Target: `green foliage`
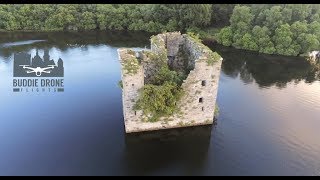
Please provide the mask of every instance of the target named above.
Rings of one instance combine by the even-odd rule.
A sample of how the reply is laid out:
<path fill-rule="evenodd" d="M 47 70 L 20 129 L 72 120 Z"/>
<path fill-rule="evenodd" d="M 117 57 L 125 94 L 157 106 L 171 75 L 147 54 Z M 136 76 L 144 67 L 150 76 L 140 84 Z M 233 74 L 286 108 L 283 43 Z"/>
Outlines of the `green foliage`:
<path fill-rule="evenodd" d="M 96 29 L 145 31 L 152 32 L 175 31 L 182 31 L 195 32 L 193 39 L 206 38 L 216 38 L 218 43 L 229 46 L 272 54 L 292 55 L 296 56 L 320 48 L 320 5 L 314 4 L 280 4 L 276 5 L 268 4 L 239 5 L 229 4 L 117 4 L 4 4 L 0 6 L 0 29 L 12 31 L 19 30 L 32 30 L 37 31 L 60 30 L 92 30 Z M 230 24 L 230 25 L 221 29 L 219 33 L 214 33 L 215 29 L 211 26 L 218 26 Z M 288 24 L 289 30 L 282 26 Z"/>
<path fill-rule="evenodd" d="M 182 30 L 197 27 L 201 28 L 210 26 L 215 19 L 218 18 L 223 21 L 229 21 L 223 13 L 227 11 L 230 16 L 233 6 L 222 7 L 223 5 L 199 4 L 19 4 L 11 5 L 0 5 L 0 29 L 11 30 L 36 30 L 40 31 L 45 30 L 89 30 L 93 29 L 128 30 L 155 32 Z"/>
<path fill-rule="evenodd" d="M 248 33 L 246 33 L 242 38 L 242 47 L 249 50 L 255 51 L 259 50 L 258 47 L 258 46 L 253 39 L 252 35 Z"/>
<path fill-rule="evenodd" d="M 118 85 L 122 90 L 123 88 L 123 83 L 121 79 L 118 83 Z"/>
<path fill-rule="evenodd" d="M 213 66 L 214 62 L 216 62 L 222 58 L 218 53 L 214 52 L 210 52 L 209 57 L 207 60 L 207 65 L 211 66 L 212 64 Z"/>
<path fill-rule="evenodd" d="M 187 31 L 187 35 L 192 38 L 197 42 L 201 42 L 201 39 L 199 38 L 199 34 L 197 34 L 193 32 L 189 31 L 188 33 Z"/>
<path fill-rule="evenodd" d="M 81 17 L 82 15 L 82 17 L 80 21 L 80 26 L 81 24 L 80 28 L 84 30 L 88 30 L 97 28 L 96 27 L 95 20 L 96 19 L 95 14 L 94 14 L 91 12 L 85 11 L 87 12 L 82 13 Z"/>
<path fill-rule="evenodd" d="M 214 24 L 218 24 L 224 26 L 222 25 L 227 25 L 231 16 L 235 5 L 233 4 L 220 4 L 218 5 L 213 5 L 212 7 L 212 11 L 211 20 Z"/>
<path fill-rule="evenodd" d="M 265 26 L 261 27 L 257 25 L 257 26 L 254 27 L 252 31 L 252 35 L 254 39 L 253 40 L 257 45 L 259 49 L 259 53 L 260 52 L 268 54 L 273 54 L 275 51 L 274 45 L 271 40 L 270 37 L 270 33 L 269 29 Z"/>
<path fill-rule="evenodd" d="M 136 74 L 138 72 L 139 68 L 140 67 L 139 62 L 135 56 L 131 56 L 123 60 L 123 68 L 126 72 L 125 73 L 130 75 L 131 74 Z"/>
<path fill-rule="evenodd" d="M 162 66 L 159 71 L 153 76 L 151 84 L 157 85 L 161 85 L 165 83 L 166 82 L 172 82 L 180 86 L 181 85 L 183 81 L 186 77 L 184 74 L 178 73 L 176 71 L 168 70 L 170 69 L 166 66 Z"/>
<path fill-rule="evenodd" d="M 151 116 L 149 119 L 150 122 L 154 122 L 159 120 L 159 117 L 172 115 L 177 109 L 176 103 L 178 102 L 182 95 L 182 89 L 176 84 L 175 83 L 166 81 L 163 85 L 156 85 L 150 84 L 144 85 L 138 100 L 134 108 L 137 109 L 142 109 L 144 114 L 150 114 Z"/>
<path fill-rule="evenodd" d="M 222 29 L 221 30 L 218 34 L 217 37 L 217 42 L 225 46 L 231 46 L 232 44 L 233 33 L 231 27 L 226 27 Z"/>
<path fill-rule="evenodd" d="M 216 104 L 215 107 L 214 111 L 214 115 L 216 118 L 219 114 L 220 110 L 218 104 Z"/>
<path fill-rule="evenodd" d="M 230 26 L 223 28 L 217 35 L 217 39 L 218 43 L 227 46 L 231 45 L 237 48 L 246 49 L 271 54 L 278 54 L 282 55 L 295 56 L 309 52 L 320 48 L 320 12 L 319 5 L 296 4 L 284 5 L 264 5 L 256 4 L 254 5 L 238 5 L 234 7 L 233 12 L 230 18 Z"/>
<path fill-rule="evenodd" d="M 144 85 L 139 95 L 138 101 L 136 103 L 134 109 L 138 110 L 142 110 L 144 114 L 148 116 L 148 121 L 153 122 L 158 121 L 162 117 L 172 115 L 177 109 L 176 105 L 183 93 L 182 88 L 180 87 L 183 81 L 186 77 L 186 74 L 170 70 L 167 64 L 167 59 L 166 50 L 162 53 L 158 54 L 148 51 L 143 52 L 148 57 L 149 63 L 153 63 L 154 67 L 154 73 L 150 80 L 149 84 Z M 151 41 L 159 48 L 164 48 L 165 45 L 161 43 L 157 36 L 152 36 Z"/>
<path fill-rule="evenodd" d="M 279 54 L 286 55 L 291 55 L 294 53 L 291 44 L 293 40 L 292 39 L 293 34 L 290 30 L 290 26 L 287 24 L 283 24 L 285 25 L 282 25 L 275 30 L 275 34 L 273 38 L 275 43 L 276 52 Z"/>
<path fill-rule="evenodd" d="M 238 30 L 239 28 L 237 27 L 239 22 L 243 22 L 246 25 L 251 25 L 252 19 L 253 21 L 254 16 L 251 12 L 251 7 L 247 6 L 242 6 L 238 5 L 234 7 L 232 16 L 231 16 L 230 20 L 231 26 L 233 30 Z"/>
<path fill-rule="evenodd" d="M 170 70 L 166 63 L 159 63 L 160 66 L 152 78 L 151 83 L 144 86 L 140 93 L 138 101 L 137 101 L 134 109 L 143 110 L 144 114 L 150 114 L 148 121 L 153 122 L 158 121 L 160 117 L 172 115 L 177 109 L 176 103 L 178 102 L 181 97 L 183 93 L 182 88 L 180 87 L 183 81 L 186 77 L 184 74 L 178 73 L 175 71 Z M 163 61 L 157 60 L 158 63 Z M 155 55 L 154 58 L 158 58 Z M 149 56 L 153 53 L 150 53 Z"/>

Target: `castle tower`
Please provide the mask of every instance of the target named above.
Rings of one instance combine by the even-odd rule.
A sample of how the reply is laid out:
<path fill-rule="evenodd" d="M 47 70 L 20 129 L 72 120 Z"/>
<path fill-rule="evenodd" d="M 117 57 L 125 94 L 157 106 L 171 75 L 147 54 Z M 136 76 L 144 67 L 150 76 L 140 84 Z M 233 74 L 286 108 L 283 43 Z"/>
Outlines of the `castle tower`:
<path fill-rule="evenodd" d="M 122 92 L 123 110 L 124 120 L 126 124 L 125 128 L 127 132 L 131 128 L 127 123 L 129 120 L 131 125 L 136 123 L 139 124 L 141 120 L 142 110 L 137 110 L 139 111 L 134 110 L 134 106 L 138 98 L 139 92 L 138 92 L 144 85 L 144 71 L 142 65 L 140 64 L 133 51 L 128 49 L 118 49 L 119 58 L 121 65 Z"/>
<path fill-rule="evenodd" d="M 128 49 L 118 49 L 119 59 L 121 63 L 121 71 L 123 86 L 122 98 L 123 100 L 123 110 L 126 133 L 185 127 L 210 124 L 213 124 L 218 87 L 221 68 L 222 58 L 216 53 L 191 36 L 177 32 L 165 33 L 151 37 L 151 51 L 142 51 L 142 55 L 140 55 L 142 66 L 135 56 L 135 52 Z M 178 111 L 174 112 L 170 117 L 162 117 L 156 122 L 146 122 L 144 118 L 151 115 L 143 114 L 142 111 L 135 111 L 133 107 L 139 96 L 139 89 L 143 88 L 144 82 L 149 83 L 149 79 L 154 75 L 158 67 L 154 65 L 155 60 L 162 60 L 167 58 L 169 64 L 174 71 L 183 71 L 188 76 L 183 81 L 181 86 L 184 92 L 183 97 L 176 103 Z M 135 73 L 127 73 L 132 70 Z M 166 57 L 162 58 L 164 54 Z"/>

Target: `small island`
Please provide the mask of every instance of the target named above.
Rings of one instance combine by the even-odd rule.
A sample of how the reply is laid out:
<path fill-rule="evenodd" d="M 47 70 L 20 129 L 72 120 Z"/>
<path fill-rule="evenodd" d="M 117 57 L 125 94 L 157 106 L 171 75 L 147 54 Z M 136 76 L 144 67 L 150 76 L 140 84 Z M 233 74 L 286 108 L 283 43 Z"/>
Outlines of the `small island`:
<path fill-rule="evenodd" d="M 211 124 L 214 122 L 214 117 L 216 108 L 216 100 L 222 60 L 221 56 L 204 45 L 202 43 L 198 36 L 191 34 L 182 34 L 179 32 L 167 32 L 151 37 L 151 50 L 134 51 L 130 49 L 120 48 L 118 51 L 119 58 L 121 65 L 121 74 L 122 80 L 118 83 L 122 88 L 122 92 L 123 110 L 126 133 L 146 131 L 193 126 Z"/>

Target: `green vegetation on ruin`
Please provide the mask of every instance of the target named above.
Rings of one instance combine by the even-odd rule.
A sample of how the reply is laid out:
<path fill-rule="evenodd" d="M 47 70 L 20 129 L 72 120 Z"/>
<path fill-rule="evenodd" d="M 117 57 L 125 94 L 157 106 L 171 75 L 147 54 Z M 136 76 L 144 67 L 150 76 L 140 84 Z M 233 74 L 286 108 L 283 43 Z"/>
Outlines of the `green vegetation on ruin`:
<path fill-rule="evenodd" d="M 131 56 L 128 56 L 122 60 L 123 65 L 123 69 L 125 72 L 125 74 L 132 75 L 136 74 L 138 71 L 140 67 L 140 64 L 138 60 L 134 55 L 129 55 Z"/>
<path fill-rule="evenodd" d="M 122 90 L 123 88 L 123 83 L 121 79 L 118 83 L 118 88 L 119 86 Z"/>
<path fill-rule="evenodd" d="M 148 51 L 144 52 L 146 56 L 150 59 L 150 63 L 153 63 L 155 68 L 155 73 L 151 78 L 149 84 L 145 84 L 143 88 L 140 91 L 139 97 L 134 107 L 135 110 L 142 110 L 144 114 L 148 116 L 147 121 L 152 122 L 159 121 L 161 117 L 167 117 L 172 115 L 179 110 L 177 106 L 178 101 L 180 100 L 184 92 L 181 87 L 182 82 L 187 77 L 183 74 L 170 69 L 167 63 L 167 57 L 166 50 L 163 44 L 158 44 L 158 48 L 163 49 L 162 53 L 158 54 Z M 157 36 L 151 36 L 151 42 L 153 43 L 160 42 Z"/>
<path fill-rule="evenodd" d="M 177 104 L 181 98 L 185 94 L 181 86 L 183 82 L 187 77 L 190 71 L 188 64 L 188 55 L 184 48 L 180 48 L 178 52 L 178 56 L 183 60 L 184 67 L 182 69 L 178 69 L 172 70 L 168 65 L 167 52 L 166 54 L 165 44 L 161 42 L 162 40 L 157 36 L 152 36 L 151 41 L 152 45 L 156 45 L 160 52 L 159 54 L 148 51 L 143 51 L 147 58 L 144 60 L 149 62 L 147 63 L 152 63 L 154 68 L 154 72 L 147 85 L 146 83 L 140 91 L 139 97 L 134 107 L 134 110 L 142 110 L 144 115 L 148 117 L 146 121 L 153 122 L 159 121 L 162 117 L 165 118 L 170 116 L 179 111 Z M 206 60 L 208 65 L 212 65 L 221 58 L 216 52 L 212 52 L 207 46 L 203 45 L 200 39 L 198 34 L 195 34 L 189 31 L 188 35 L 192 40 L 197 43 L 198 47 L 205 50 L 209 56 Z"/>
<path fill-rule="evenodd" d="M 222 58 L 218 53 L 214 52 L 208 47 L 203 44 L 201 39 L 200 38 L 199 34 L 195 34 L 194 32 L 188 32 L 187 34 L 189 38 L 190 38 L 195 42 L 197 42 L 197 45 L 205 50 L 208 54 L 207 61 L 206 59 L 207 65 L 211 66 L 216 62 L 220 60 Z"/>
<path fill-rule="evenodd" d="M 183 94 L 182 88 L 175 83 L 169 81 L 165 81 L 164 83 L 160 85 L 148 84 L 144 85 L 143 89 L 141 90 L 139 98 L 137 102 L 136 103 L 135 109 L 139 110 L 143 110 L 144 115 L 151 115 L 148 119 L 149 122 L 154 122 L 159 121 L 160 117 L 169 116 L 173 114 L 173 113 L 177 111 L 177 106 L 176 104 L 180 99 Z"/>
<path fill-rule="evenodd" d="M 216 104 L 215 107 L 214 111 L 214 115 L 216 118 L 219 114 L 220 110 L 218 104 Z"/>

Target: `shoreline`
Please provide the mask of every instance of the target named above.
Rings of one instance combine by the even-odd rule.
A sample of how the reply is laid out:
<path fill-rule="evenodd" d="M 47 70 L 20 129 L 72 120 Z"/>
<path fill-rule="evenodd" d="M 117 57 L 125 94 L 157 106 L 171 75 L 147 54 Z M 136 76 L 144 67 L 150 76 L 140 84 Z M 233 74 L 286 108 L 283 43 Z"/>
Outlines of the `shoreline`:
<path fill-rule="evenodd" d="M 98 29 L 86 30 L 11 30 L 6 30 L 0 29 L 0 32 L 5 33 L 60 33 L 58 32 L 67 33 L 72 33 L 91 32 L 116 32 L 135 33 L 136 33 L 156 34 L 158 32 L 149 32 L 141 30 L 134 31 L 130 30 L 102 30 Z M 261 53 L 257 51 L 247 50 L 248 49 L 237 48 L 233 46 L 225 46 L 222 44 L 218 43 L 216 39 L 213 34 L 211 34 L 204 31 L 208 30 L 212 30 L 216 31 L 219 29 L 215 28 L 211 28 L 199 31 L 195 31 L 193 32 L 199 34 L 201 41 L 205 44 L 216 44 L 216 43 L 225 47 L 236 48 L 234 49 L 242 50 L 250 52 L 268 55 L 282 56 L 291 57 L 299 57 L 308 58 L 308 53 L 301 54 L 297 56 L 289 56 L 278 54 L 271 54 Z"/>

